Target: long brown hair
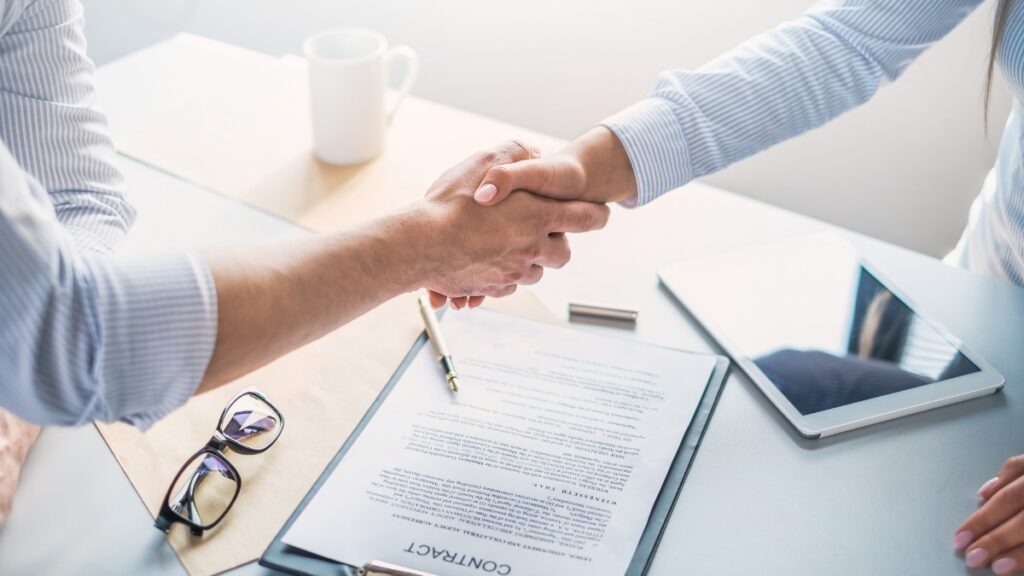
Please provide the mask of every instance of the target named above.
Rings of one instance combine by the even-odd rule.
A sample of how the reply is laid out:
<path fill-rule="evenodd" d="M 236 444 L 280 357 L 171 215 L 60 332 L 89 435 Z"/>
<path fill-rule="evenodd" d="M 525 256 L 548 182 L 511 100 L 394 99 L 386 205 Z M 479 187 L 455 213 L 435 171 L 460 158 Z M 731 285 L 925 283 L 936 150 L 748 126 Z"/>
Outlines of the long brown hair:
<path fill-rule="evenodd" d="M 996 58 L 999 46 L 1005 34 L 1011 5 L 1014 0 L 998 0 L 993 32 L 993 39 L 989 55 L 986 79 L 985 98 L 985 118 L 987 123 L 993 78 Z"/>

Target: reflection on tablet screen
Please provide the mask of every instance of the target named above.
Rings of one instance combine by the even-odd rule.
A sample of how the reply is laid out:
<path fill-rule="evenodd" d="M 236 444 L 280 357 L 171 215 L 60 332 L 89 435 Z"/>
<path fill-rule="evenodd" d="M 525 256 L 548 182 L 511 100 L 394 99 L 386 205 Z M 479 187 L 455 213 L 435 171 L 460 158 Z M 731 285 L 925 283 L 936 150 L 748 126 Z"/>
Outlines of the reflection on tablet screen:
<path fill-rule="evenodd" d="M 760 350 L 750 349 L 742 338 L 737 338 L 761 370 L 803 415 L 810 414 L 978 371 L 978 367 L 965 356 L 939 332 L 884 286 L 865 268 L 857 266 L 856 278 L 846 295 L 833 293 L 831 297 L 842 297 L 851 312 L 841 328 L 842 339 L 829 338 L 810 347 L 780 340 L 773 343 L 764 340 L 763 333 L 758 338 L 761 342 Z M 796 303 L 790 298 L 776 299 L 766 294 L 764 300 Z M 782 283 L 774 283 L 773 288 L 784 288 Z"/>

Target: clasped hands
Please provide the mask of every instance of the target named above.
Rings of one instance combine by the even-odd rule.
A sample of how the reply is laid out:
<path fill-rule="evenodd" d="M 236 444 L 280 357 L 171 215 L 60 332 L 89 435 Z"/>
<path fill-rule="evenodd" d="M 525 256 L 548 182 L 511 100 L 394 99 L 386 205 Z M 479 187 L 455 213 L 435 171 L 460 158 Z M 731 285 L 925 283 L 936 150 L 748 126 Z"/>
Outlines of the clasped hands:
<path fill-rule="evenodd" d="M 522 143 L 510 141 L 469 158 L 442 175 L 427 192 L 426 202 L 441 204 L 450 210 L 449 216 L 455 218 L 455 212 L 464 212 L 465 220 L 442 231 L 442 244 L 448 245 L 449 274 L 431 278 L 427 284 L 433 305 L 440 308 L 450 299 L 453 308 L 477 307 L 486 296 L 500 297 L 513 293 L 519 285 L 534 284 L 540 280 L 545 268 L 560 268 L 569 261 L 570 251 L 566 233 L 585 232 L 602 228 L 610 215 L 606 203 L 628 199 L 635 195 L 636 187 L 626 151 L 610 131 L 599 126 L 561 151 L 542 158 L 536 150 Z"/>

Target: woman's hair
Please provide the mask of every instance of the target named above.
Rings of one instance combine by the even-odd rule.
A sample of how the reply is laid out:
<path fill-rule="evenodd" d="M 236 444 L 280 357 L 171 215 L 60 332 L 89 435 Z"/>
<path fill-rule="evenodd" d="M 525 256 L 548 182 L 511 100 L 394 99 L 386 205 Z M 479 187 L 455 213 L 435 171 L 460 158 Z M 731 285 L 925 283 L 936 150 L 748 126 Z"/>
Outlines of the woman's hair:
<path fill-rule="evenodd" d="M 1011 5 L 1013 4 L 1013 0 L 998 0 L 993 31 L 993 39 L 989 55 L 984 102 L 985 110 L 985 117 L 987 122 L 996 57 L 999 46 L 1005 34 Z"/>

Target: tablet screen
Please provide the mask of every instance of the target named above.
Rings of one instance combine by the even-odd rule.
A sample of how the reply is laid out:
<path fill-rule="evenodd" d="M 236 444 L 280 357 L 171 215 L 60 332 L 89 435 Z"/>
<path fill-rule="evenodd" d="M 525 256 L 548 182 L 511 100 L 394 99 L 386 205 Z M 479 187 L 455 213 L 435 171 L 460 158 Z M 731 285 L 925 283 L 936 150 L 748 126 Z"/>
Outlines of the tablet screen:
<path fill-rule="evenodd" d="M 685 302 L 701 316 L 706 314 L 718 330 L 754 362 L 800 413 L 805 415 L 980 371 L 967 357 L 928 320 L 920 316 L 863 266 L 854 248 L 841 239 L 833 241 L 797 242 L 726 257 L 688 270 Z"/>

